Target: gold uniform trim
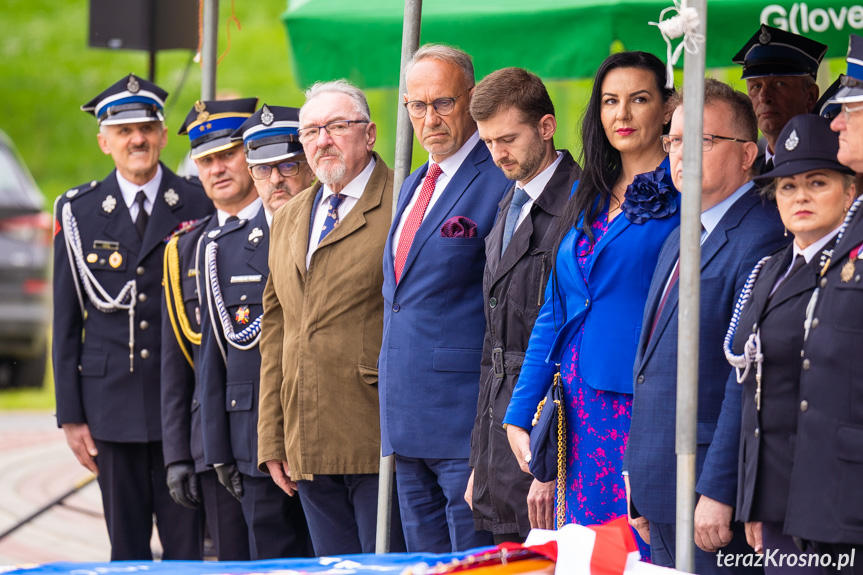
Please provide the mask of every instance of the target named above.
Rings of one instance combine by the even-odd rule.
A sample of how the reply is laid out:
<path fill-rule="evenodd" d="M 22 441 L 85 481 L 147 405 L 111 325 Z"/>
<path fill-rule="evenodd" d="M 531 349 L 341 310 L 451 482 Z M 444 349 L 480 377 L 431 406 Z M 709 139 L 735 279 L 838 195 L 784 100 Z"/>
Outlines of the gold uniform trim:
<path fill-rule="evenodd" d="M 194 367 L 194 362 L 185 343 L 184 339 L 194 345 L 200 346 L 202 337 L 200 332 L 194 331 L 186 314 L 182 294 L 182 287 L 180 276 L 179 258 L 177 245 L 179 236 L 173 236 L 166 246 L 164 260 L 164 267 L 166 306 L 174 333 L 180 347 L 190 366 Z"/>

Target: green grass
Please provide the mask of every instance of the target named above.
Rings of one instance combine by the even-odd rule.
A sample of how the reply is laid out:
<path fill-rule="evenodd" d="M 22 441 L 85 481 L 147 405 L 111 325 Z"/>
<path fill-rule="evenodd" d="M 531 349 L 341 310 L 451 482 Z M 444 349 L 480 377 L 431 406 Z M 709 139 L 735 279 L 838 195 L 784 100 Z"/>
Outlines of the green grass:
<path fill-rule="evenodd" d="M 49 410 L 53 411 L 55 407 L 55 401 L 53 379 L 49 366 L 45 384 L 42 389 L 6 389 L 0 390 L 0 411 L 7 410 L 25 410 L 44 411 Z"/>

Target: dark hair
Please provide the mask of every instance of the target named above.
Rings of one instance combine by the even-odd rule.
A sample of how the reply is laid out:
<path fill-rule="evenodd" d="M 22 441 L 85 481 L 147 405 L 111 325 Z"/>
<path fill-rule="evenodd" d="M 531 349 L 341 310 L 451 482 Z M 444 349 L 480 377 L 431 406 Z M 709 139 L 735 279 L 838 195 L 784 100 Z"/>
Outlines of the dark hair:
<path fill-rule="evenodd" d="M 475 121 L 485 121 L 497 114 L 510 108 L 514 108 L 520 112 L 523 122 L 531 124 L 538 123 L 541 118 L 549 114 L 555 115 L 554 106 L 545 86 L 539 77 L 521 68 L 509 67 L 492 72 L 477 85 L 471 98 L 470 113 Z"/>
<path fill-rule="evenodd" d="M 725 102 L 732 111 L 732 117 L 728 119 L 729 123 L 735 130 L 734 136 L 755 142 L 757 142 L 758 136 L 757 118 L 753 110 L 752 103 L 749 96 L 725 83 L 712 78 L 706 78 L 704 86 L 704 106 Z M 672 100 L 672 111 L 684 104 L 684 94 L 682 90 Z"/>
<path fill-rule="evenodd" d="M 555 262 L 560 241 L 578 221 L 579 217 L 584 214 L 582 229 L 592 241 L 593 237 L 591 227 L 610 198 L 612 188 L 620 174 L 621 160 L 619 151 L 612 147 L 605 134 L 601 116 L 602 85 L 607 74 L 612 70 L 619 68 L 635 68 L 647 70 L 653 73 L 657 89 L 663 100 L 667 102 L 674 93 L 674 88 L 666 88 L 667 70 L 662 61 L 652 54 L 640 51 L 632 51 L 613 54 L 602 63 L 596 73 L 589 102 L 582 118 L 581 126 L 582 146 L 581 163 L 584 169 L 577 189 L 567 204 L 559 222 L 559 236 L 554 251 Z"/>

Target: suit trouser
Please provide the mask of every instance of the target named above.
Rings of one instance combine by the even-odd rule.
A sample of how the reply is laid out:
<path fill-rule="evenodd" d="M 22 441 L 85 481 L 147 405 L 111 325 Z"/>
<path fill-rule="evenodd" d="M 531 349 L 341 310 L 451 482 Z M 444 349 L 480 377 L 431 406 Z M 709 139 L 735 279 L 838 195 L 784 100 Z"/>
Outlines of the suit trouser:
<path fill-rule="evenodd" d="M 150 544 L 155 513 L 164 560 L 201 560 L 203 544 L 202 521 L 199 511 L 179 506 L 171 497 L 168 490 L 161 442 L 133 443 L 122 443 L 94 440 L 98 451 L 96 461 L 99 471 L 98 480 L 101 490 L 103 507 L 112 548 L 110 560 L 153 560 Z"/>
<path fill-rule="evenodd" d="M 218 481 L 215 471 L 209 470 L 197 474 L 200 483 L 205 522 L 214 546 L 218 560 L 223 561 L 237 561 L 250 559 L 249 541 L 248 530 L 241 505 Z"/>
<path fill-rule="evenodd" d="M 398 496 L 408 552 L 450 553 L 494 544 L 491 533 L 475 529 L 472 511 L 465 501 L 464 496 L 471 471 L 468 459 L 419 459 L 396 455 L 396 470 L 398 481 Z"/>
<path fill-rule="evenodd" d="M 661 523 L 649 522 L 651 561 L 657 565 L 673 568 L 676 558 L 675 550 L 676 540 L 676 525 L 672 523 Z M 700 575 L 727 574 L 735 573 L 744 574 L 760 574 L 764 572 L 761 567 L 730 566 L 720 565 L 722 559 L 717 560 L 717 553 L 707 552 L 695 546 L 695 572 Z M 741 556 L 753 553 L 753 549 L 747 544 L 743 524 L 739 522 L 732 522 L 732 541 L 720 550 L 722 555 L 728 554 Z"/>
<path fill-rule="evenodd" d="M 248 529 L 249 547 L 252 560 L 258 560 L 291 557 L 314 557 L 308 528 L 302 505 L 298 496 L 289 496 L 276 485 L 270 477 L 259 477 L 242 474 L 243 495 L 240 501 Z"/>
<path fill-rule="evenodd" d="M 317 556 L 363 553 L 373 553 L 375 549 L 379 476 L 375 474 L 318 475 L 312 480 L 302 480 L 297 482 L 299 493 L 302 500 L 315 550 Z M 404 540 L 399 517 L 398 501 L 394 497 L 393 501 L 390 537 L 390 552 L 405 552 Z"/>

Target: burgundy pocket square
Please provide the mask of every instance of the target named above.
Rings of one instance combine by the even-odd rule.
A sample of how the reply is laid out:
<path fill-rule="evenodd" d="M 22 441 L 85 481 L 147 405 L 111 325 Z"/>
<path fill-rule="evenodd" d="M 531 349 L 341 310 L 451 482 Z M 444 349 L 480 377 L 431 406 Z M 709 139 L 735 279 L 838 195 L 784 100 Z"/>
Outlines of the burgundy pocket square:
<path fill-rule="evenodd" d="M 454 216 L 445 222 L 441 229 L 441 237 L 454 238 L 472 238 L 476 237 L 476 223 L 464 216 Z"/>

